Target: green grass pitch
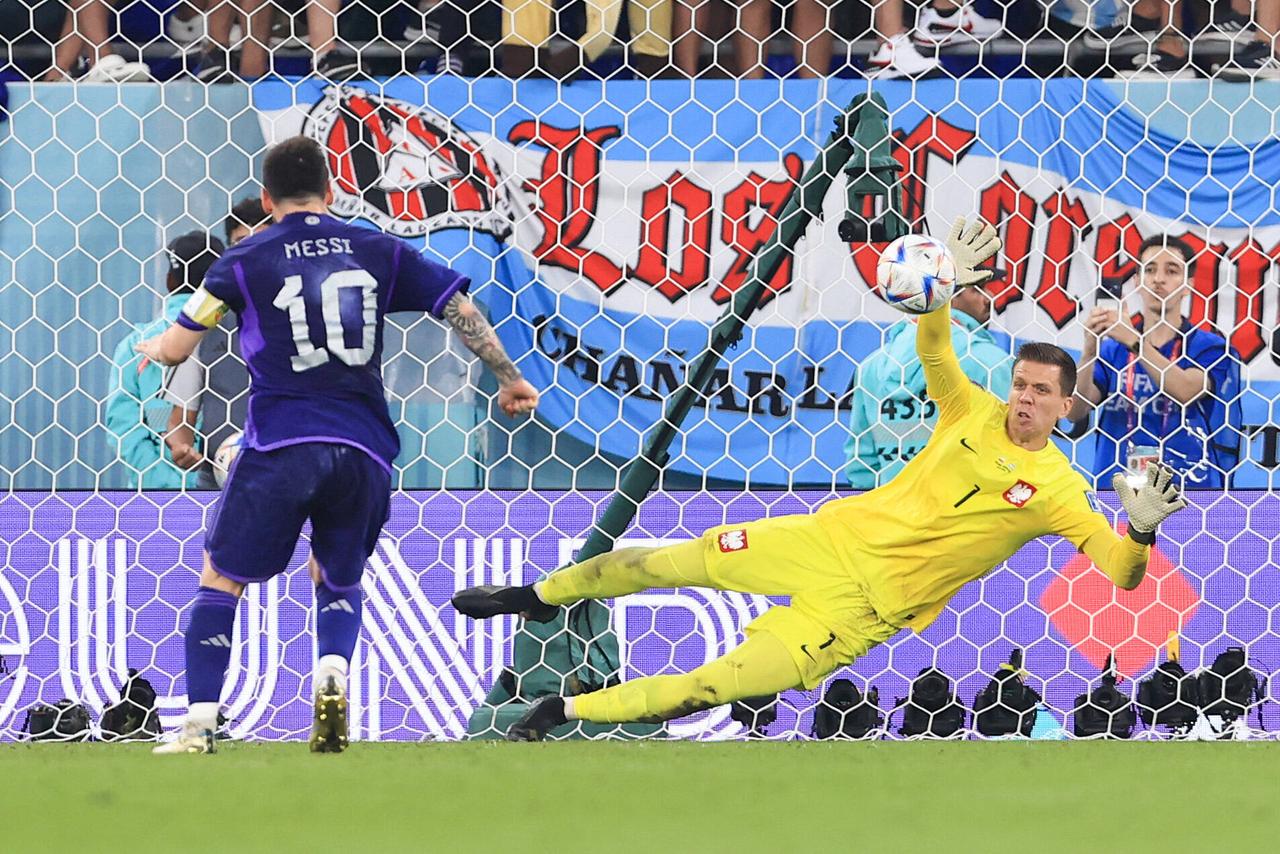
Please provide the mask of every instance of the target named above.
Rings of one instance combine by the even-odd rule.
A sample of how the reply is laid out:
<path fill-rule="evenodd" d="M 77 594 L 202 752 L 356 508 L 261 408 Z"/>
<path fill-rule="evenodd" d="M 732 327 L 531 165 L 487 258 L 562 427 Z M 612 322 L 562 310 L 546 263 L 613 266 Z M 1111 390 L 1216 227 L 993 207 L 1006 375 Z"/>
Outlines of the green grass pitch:
<path fill-rule="evenodd" d="M 0 745 L 0 849 L 12 852 L 107 851 L 243 852 L 252 851 L 614 852 L 915 851 L 919 852 L 1214 851 L 1266 851 L 1275 840 L 1280 743 L 1181 744 L 1121 743 L 643 743 L 589 742 L 531 743 L 356 744 L 344 755 L 310 755 L 303 744 L 228 744 L 215 756 L 152 757 L 142 745 Z"/>

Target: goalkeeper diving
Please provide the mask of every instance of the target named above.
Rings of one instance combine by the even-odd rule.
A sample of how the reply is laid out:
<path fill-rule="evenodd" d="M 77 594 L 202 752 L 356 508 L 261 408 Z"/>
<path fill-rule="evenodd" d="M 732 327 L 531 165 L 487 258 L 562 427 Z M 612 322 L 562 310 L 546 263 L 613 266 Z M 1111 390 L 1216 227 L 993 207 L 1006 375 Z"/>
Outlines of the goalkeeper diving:
<path fill-rule="evenodd" d="M 458 592 L 452 600 L 457 612 L 476 619 L 517 613 L 540 623 L 554 619 L 560 608 L 587 599 L 606 599 L 654 588 L 692 586 L 792 598 L 789 606 L 775 606 L 747 626 L 744 644 L 687 674 L 645 677 L 581 695 L 540 697 L 507 731 L 508 740 L 539 740 L 556 727 L 574 719 L 599 723 L 660 722 L 744 698 L 817 687 L 830 672 L 849 664 L 904 629 L 923 631 L 965 584 L 986 574 L 1030 541 L 1049 534 L 1065 537 L 1122 589 L 1135 589 L 1144 577 L 1158 524 L 1185 505 L 1167 466 L 1149 465 L 1145 484 L 1135 491 L 1120 474 L 1112 481 L 1130 520 L 1126 536 L 1116 535 L 1084 478 L 1049 439 L 1056 423 L 1071 410 L 1076 372 L 1072 356 L 1054 344 L 1030 343 L 1018 350 L 1007 402 L 968 381 L 952 349 L 949 304 L 920 318 L 916 349 L 939 417 L 926 447 L 889 483 L 862 495 L 827 502 L 813 513 L 714 527 L 693 541 L 659 548 L 629 548 L 603 554 L 557 572 L 530 586 L 478 586 Z M 979 269 L 1002 245 L 990 224 L 959 220 L 947 241 L 957 265 L 959 287 L 983 286 L 994 273 Z"/>

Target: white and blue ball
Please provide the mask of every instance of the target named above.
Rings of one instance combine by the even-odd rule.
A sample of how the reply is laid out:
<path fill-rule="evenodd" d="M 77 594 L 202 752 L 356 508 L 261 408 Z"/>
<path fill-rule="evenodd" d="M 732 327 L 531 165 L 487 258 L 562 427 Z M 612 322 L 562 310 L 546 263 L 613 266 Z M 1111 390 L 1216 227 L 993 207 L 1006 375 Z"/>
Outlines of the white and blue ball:
<path fill-rule="evenodd" d="M 223 487 L 228 477 L 232 465 L 242 446 L 243 440 L 243 432 L 237 431 L 227 436 L 218 448 L 213 459 L 213 474 L 218 487 Z"/>
<path fill-rule="evenodd" d="M 901 237 L 889 244 L 882 254 L 877 266 L 877 286 L 881 295 L 888 304 L 905 313 L 915 315 L 927 314 L 945 305 L 953 294 L 956 281 L 956 264 L 944 242 L 928 236 L 911 234 Z"/>

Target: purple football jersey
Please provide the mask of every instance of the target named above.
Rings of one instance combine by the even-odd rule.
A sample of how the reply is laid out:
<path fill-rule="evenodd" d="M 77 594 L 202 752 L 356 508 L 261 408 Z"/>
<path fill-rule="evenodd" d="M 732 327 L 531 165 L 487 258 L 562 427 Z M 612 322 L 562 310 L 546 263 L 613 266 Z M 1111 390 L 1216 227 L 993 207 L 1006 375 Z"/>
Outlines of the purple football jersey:
<path fill-rule="evenodd" d="M 468 277 L 428 260 L 400 239 L 322 215 L 297 212 L 226 251 L 205 276 L 204 287 L 238 314 L 242 353 L 252 378 L 244 435 L 247 446 L 264 451 L 305 442 L 350 444 L 370 454 L 388 469 L 399 451 L 399 439 L 388 410 L 380 371 L 385 314 L 396 311 L 428 311 L 439 318 L 450 296 L 470 287 Z M 180 315 L 182 325 L 202 329 L 189 318 Z"/>

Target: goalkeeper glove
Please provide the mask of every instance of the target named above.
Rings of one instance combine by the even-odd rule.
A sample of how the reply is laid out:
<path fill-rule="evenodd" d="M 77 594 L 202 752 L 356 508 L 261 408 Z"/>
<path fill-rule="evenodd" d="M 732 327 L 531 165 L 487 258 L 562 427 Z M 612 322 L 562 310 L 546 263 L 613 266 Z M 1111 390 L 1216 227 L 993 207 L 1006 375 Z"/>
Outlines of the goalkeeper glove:
<path fill-rule="evenodd" d="M 992 258 L 1000 249 L 1003 244 L 994 227 L 979 219 L 968 225 L 963 217 L 957 217 L 947 238 L 946 244 L 954 259 L 957 270 L 957 287 L 983 286 L 995 276 L 993 269 L 979 270 L 980 266 Z"/>
<path fill-rule="evenodd" d="M 1129 534 L 1137 542 L 1147 544 L 1154 542 L 1154 534 L 1159 524 L 1171 515 L 1187 505 L 1186 499 L 1181 495 L 1173 481 L 1173 470 L 1167 465 L 1152 462 L 1146 469 L 1147 481 L 1136 492 L 1127 482 L 1123 474 L 1115 474 L 1112 484 L 1129 516 Z"/>

